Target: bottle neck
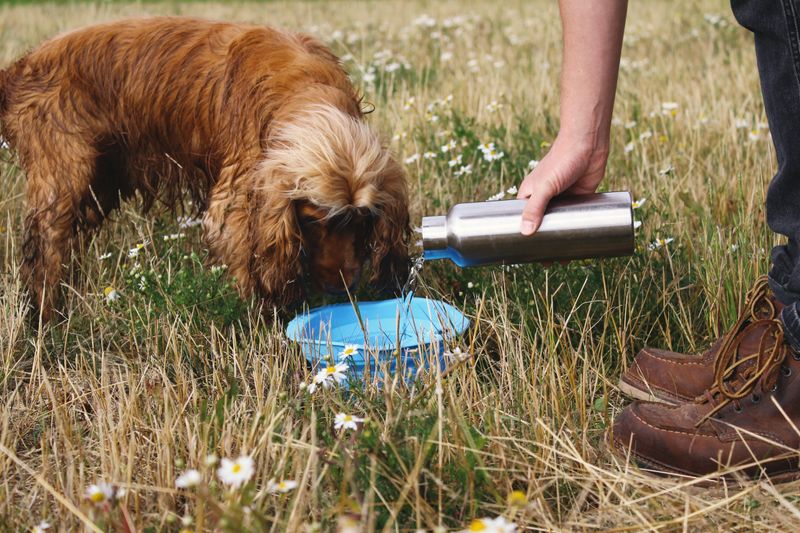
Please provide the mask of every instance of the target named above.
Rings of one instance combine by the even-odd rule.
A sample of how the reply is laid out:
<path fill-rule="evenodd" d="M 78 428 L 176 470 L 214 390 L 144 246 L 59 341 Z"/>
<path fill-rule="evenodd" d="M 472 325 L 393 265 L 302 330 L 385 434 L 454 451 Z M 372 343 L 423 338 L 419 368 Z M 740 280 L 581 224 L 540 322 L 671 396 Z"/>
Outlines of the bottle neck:
<path fill-rule="evenodd" d="M 427 217 L 423 217 L 421 230 L 422 236 L 422 246 L 427 259 L 431 253 L 430 258 L 435 258 L 436 252 L 442 252 L 446 250 L 448 246 L 447 241 L 447 224 L 445 216 L 431 216 Z"/>

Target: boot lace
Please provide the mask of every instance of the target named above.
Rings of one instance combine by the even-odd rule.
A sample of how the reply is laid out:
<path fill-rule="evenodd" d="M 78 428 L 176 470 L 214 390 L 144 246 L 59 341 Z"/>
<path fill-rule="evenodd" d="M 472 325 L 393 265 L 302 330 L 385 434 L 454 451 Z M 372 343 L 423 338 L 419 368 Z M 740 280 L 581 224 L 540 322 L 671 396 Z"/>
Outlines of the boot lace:
<path fill-rule="evenodd" d="M 779 318 L 774 302 L 769 296 L 770 292 L 767 281 L 767 276 L 762 276 L 747 295 L 745 307 L 736 324 L 725 336 L 715 361 L 714 372 L 714 385 L 695 400 L 700 403 L 710 403 L 715 406 L 696 423 L 696 428 L 733 401 L 737 409 L 741 409 L 740 400 L 749 395 L 760 382 L 762 391 L 772 391 L 776 386 L 781 365 L 792 350 L 784 340 L 783 325 Z M 740 354 L 740 348 L 745 339 L 752 331 L 762 329 L 757 351 L 750 354 Z"/>

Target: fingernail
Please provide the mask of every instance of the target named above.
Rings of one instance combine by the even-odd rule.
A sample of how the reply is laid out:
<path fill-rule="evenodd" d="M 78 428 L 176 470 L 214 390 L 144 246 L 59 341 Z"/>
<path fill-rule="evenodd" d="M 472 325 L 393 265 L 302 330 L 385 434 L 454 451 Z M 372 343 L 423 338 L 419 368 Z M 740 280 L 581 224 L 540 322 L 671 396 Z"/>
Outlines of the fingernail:
<path fill-rule="evenodd" d="M 522 223 L 521 228 L 521 232 L 525 235 L 529 235 L 533 233 L 534 233 L 535 229 L 534 223 L 531 221 L 527 220 L 523 220 Z"/>

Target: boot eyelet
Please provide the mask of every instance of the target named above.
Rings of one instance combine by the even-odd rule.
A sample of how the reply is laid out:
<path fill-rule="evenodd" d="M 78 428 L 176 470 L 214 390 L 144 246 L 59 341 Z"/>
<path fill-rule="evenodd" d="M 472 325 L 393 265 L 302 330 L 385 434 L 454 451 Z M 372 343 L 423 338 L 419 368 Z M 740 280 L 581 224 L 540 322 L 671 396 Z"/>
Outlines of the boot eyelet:
<path fill-rule="evenodd" d="M 751 397 L 751 401 L 755 404 L 760 402 L 761 400 L 761 396 L 757 394 L 753 394 Z"/>
<path fill-rule="evenodd" d="M 800 352 L 793 352 L 792 355 L 794 360 L 799 361 L 800 361 Z"/>
<path fill-rule="evenodd" d="M 781 372 L 784 377 L 787 377 L 791 375 L 793 373 L 792 372 L 791 368 L 784 366 L 781 367 Z"/>
<path fill-rule="evenodd" d="M 769 392 L 776 392 L 778 387 L 777 383 L 776 382 L 769 390 Z"/>
<path fill-rule="evenodd" d="M 734 411 L 737 413 L 741 413 L 743 409 L 741 406 L 734 406 Z"/>

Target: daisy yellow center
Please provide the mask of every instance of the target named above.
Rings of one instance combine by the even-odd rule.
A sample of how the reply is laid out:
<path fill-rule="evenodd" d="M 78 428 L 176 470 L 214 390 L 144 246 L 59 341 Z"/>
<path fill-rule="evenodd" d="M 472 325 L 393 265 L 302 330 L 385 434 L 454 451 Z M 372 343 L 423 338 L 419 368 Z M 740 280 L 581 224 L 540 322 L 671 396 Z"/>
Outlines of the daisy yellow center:
<path fill-rule="evenodd" d="M 107 296 L 115 290 L 113 287 L 109 286 L 104 289 L 104 295 Z"/>
<path fill-rule="evenodd" d="M 241 470 L 241 468 L 242 468 L 240 464 L 237 463 L 232 466 L 232 471 L 234 474 L 238 474 Z"/>
<path fill-rule="evenodd" d="M 337 371 L 336 370 L 335 366 L 328 366 L 326 369 L 326 373 L 329 374 L 333 374 Z"/>
<path fill-rule="evenodd" d="M 470 524 L 469 531 L 485 531 L 486 527 L 485 523 L 481 520 L 475 520 Z"/>
<path fill-rule="evenodd" d="M 94 491 L 90 496 L 90 500 L 95 503 L 99 503 L 105 500 L 105 494 L 101 491 Z"/>
<path fill-rule="evenodd" d="M 281 490 L 285 490 L 286 488 L 286 483 L 283 481 L 282 481 L 278 483 L 278 488 Z"/>
<path fill-rule="evenodd" d="M 345 415 L 344 417 L 344 421 L 347 422 L 352 422 L 353 420 L 352 416 L 350 415 Z"/>
<path fill-rule="evenodd" d="M 512 505 L 526 505 L 527 501 L 526 495 L 522 491 L 516 490 L 509 495 L 509 500 Z"/>

